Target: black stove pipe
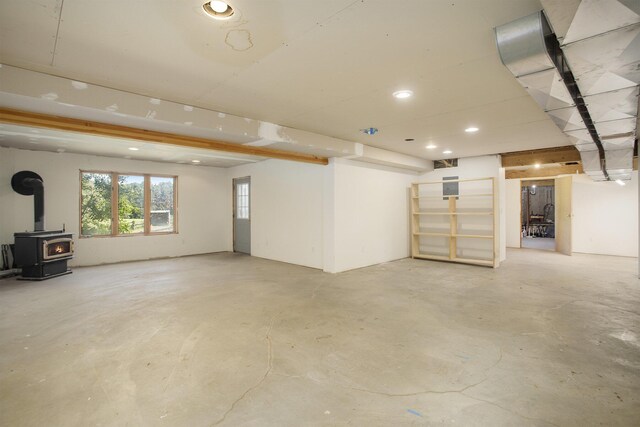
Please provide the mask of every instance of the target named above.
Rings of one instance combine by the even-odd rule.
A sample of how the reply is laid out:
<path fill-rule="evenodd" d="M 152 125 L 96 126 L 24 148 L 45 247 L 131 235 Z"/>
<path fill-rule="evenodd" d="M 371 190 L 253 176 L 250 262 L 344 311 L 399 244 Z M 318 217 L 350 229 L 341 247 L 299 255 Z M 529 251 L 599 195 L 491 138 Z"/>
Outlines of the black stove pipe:
<path fill-rule="evenodd" d="M 31 171 L 21 171 L 16 173 L 12 176 L 11 183 L 13 190 L 22 195 L 28 196 L 33 195 L 34 197 L 34 231 L 45 231 L 44 216 L 44 187 L 42 177 L 36 173 Z"/>
<path fill-rule="evenodd" d="M 45 231 L 44 216 L 44 188 L 42 180 L 34 178 L 26 178 L 22 181 L 25 186 L 33 189 L 34 203 L 34 231 Z"/>

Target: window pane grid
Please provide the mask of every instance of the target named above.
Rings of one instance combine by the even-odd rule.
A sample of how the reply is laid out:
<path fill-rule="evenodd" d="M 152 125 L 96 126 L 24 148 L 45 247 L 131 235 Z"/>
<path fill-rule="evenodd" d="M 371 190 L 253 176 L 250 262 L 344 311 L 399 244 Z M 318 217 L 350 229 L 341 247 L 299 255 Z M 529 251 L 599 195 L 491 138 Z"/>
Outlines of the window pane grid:
<path fill-rule="evenodd" d="M 80 219 L 81 237 L 130 235 L 134 234 L 145 235 L 153 233 L 176 233 L 175 223 L 176 219 L 175 190 L 176 177 L 168 177 L 144 175 L 129 175 L 107 172 L 87 172 L 81 171 L 81 198 Z"/>
<path fill-rule="evenodd" d="M 249 219 L 249 183 L 243 183 L 236 186 L 236 201 L 237 219 Z"/>

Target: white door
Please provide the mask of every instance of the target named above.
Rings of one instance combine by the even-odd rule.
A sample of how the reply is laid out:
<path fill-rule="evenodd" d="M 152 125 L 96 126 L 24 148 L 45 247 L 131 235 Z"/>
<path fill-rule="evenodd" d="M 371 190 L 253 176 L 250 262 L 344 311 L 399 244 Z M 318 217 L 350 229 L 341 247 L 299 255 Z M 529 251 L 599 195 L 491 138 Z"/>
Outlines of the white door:
<path fill-rule="evenodd" d="M 556 227 L 555 231 L 556 247 L 556 251 L 568 255 L 572 255 L 572 176 L 563 176 L 555 179 L 555 207 L 556 211 L 555 218 Z"/>
<path fill-rule="evenodd" d="M 250 177 L 233 179 L 233 198 L 234 196 L 233 211 L 234 239 L 233 242 L 234 251 L 247 254 L 251 254 L 251 237 L 250 214 Z"/>

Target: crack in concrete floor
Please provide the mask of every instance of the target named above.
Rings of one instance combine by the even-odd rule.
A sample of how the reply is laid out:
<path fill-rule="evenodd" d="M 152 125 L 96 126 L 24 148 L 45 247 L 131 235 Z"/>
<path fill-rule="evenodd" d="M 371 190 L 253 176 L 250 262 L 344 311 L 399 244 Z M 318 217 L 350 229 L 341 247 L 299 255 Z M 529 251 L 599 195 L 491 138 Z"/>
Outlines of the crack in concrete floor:
<path fill-rule="evenodd" d="M 262 385 L 272 371 L 273 365 L 273 348 L 271 334 L 275 320 L 281 314 L 279 313 L 271 319 L 265 338 L 267 342 L 267 368 L 265 372 L 258 382 L 244 391 L 241 396 L 234 400 L 228 410 L 223 415 L 221 418 L 210 425 L 212 427 L 220 424 L 225 421 L 228 415 L 233 412 L 237 404 L 243 400 L 249 393 Z"/>

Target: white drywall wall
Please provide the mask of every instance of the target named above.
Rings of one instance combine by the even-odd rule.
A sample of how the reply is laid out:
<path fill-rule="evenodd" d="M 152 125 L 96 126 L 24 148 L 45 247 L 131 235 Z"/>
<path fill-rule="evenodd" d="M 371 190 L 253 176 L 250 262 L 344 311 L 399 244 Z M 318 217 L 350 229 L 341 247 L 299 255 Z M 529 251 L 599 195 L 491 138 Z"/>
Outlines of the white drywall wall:
<path fill-rule="evenodd" d="M 13 233 L 17 231 L 33 230 L 33 198 L 17 194 L 11 189 L 10 180 L 14 173 L 23 170 L 32 170 L 43 177 L 45 189 L 45 225 L 48 230 L 61 229 L 64 222 L 68 231 L 74 234 L 76 254 L 70 265 L 78 266 L 162 257 L 179 256 L 230 250 L 230 222 L 227 217 L 231 209 L 231 194 L 224 169 L 199 166 L 152 162 L 73 154 L 0 148 L 0 243 L 13 243 Z M 79 238 L 80 170 L 93 170 L 132 173 L 169 174 L 178 176 L 178 234 L 150 236 L 135 236 L 100 238 Z"/>
<path fill-rule="evenodd" d="M 233 178 L 251 176 L 250 210 L 251 214 L 251 255 L 316 268 L 323 268 L 323 181 L 326 166 L 271 159 L 257 163 L 228 168 L 226 185 L 231 191 Z M 231 207 L 227 214 L 227 224 L 232 225 Z"/>
<path fill-rule="evenodd" d="M 497 181 L 495 190 L 498 196 L 498 244 L 499 257 L 501 261 L 506 259 L 506 202 L 504 198 L 505 186 L 504 170 L 501 166 L 501 160 L 499 155 L 491 155 L 487 156 L 459 158 L 457 167 L 450 168 L 436 169 L 421 175 L 420 181 L 440 181 L 444 177 L 453 176 L 457 176 L 461 179 L 472 179 L 490 177 L 496 177 Z"/>
<path fill-rule="evenodd" d="M 520 179 L 507 179 L 505 188 L 506 216 L 506 246 L 513 248 L 520 248 L 521 246 L 520 230 L 521 224 L 520 216 L 521 212 L 521 183 Z"/>
<path fill-rule="evenodd" d="M 573 175 L 572 205 L 573 217 L 573 252 L 637 257 L 638 250 L 638 172 L 634 170 L 631 182 L 627 182 L 625 186 L 621 186 L 613 182 L 594 182 L 585 175 Z"/>
<path fill-rule="evenodd" d="M 333 248 L 326 248 L 327 258 L 324 271 L 339 272 L 403 258 L 410 255 L 409 249 L 410 233 L 409 189 L 411 183 L 417 181 L 417 175 L 385 167 L 341 159 L 332 159 L 332 163 L 327 170 L 327 188 L 333 191 L 333 205 L 326 210 L 330 218 L 325 219 L 326 226 L 333 225 L 333 230 L 326 231 L 335 239 Z"/>

